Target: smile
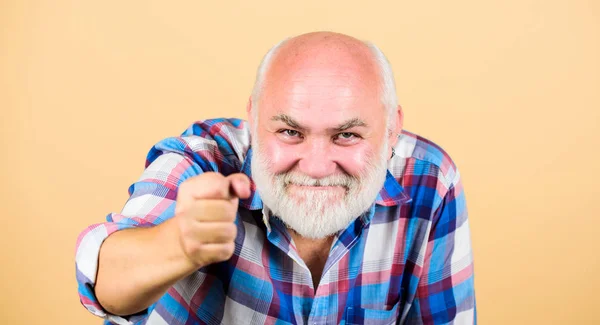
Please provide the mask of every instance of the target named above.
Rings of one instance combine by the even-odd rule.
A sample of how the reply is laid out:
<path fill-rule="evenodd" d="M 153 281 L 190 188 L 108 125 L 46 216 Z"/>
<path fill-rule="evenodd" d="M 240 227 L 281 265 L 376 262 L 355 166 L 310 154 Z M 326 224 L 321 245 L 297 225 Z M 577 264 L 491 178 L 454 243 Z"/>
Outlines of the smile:
<path fill-rule="evenodd" d="M 289 186 L 292 186 L 297 187 L 302 189 L 313 190 L 330 190 L 339 189 L 343 187 L 341 186 L 317 186 L 305 185 L 293 184 L 289 184 Z"/>

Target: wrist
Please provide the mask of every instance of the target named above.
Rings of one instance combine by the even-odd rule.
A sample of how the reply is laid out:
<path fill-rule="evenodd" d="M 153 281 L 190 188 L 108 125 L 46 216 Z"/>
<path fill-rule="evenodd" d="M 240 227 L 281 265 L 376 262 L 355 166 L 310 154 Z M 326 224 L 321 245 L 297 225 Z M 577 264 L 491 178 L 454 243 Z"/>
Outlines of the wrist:
<path fill-rule="evenodd" d="M 157 227 L 161 227 L 158 230 L 160 239 L 158 249 L 162 250 L 166 249 L 169 253 L 168 260 L 172 261 L 181 266 L 182 269 L 186 271 L 186 275 L 203 266 L 197 264 L 187 255 L 183 245 L 181 233 L 176 217 L 174 217 L 167 220 Z"/>

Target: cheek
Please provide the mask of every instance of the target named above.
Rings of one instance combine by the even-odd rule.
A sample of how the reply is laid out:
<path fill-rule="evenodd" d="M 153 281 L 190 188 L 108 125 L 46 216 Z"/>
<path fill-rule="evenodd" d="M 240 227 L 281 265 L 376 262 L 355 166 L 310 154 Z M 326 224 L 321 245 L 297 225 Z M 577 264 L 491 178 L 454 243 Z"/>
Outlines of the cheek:
<path fill-rule="evenodd" d="M 270 172 L 277 174 L 278 173 L 284 172 L 292 168 L 294 164 L 297 160 L 297 154 L 293 146 L 285 145 L 280 143 L 275 139 L 267 139 L 262 145 L 262 149 L 265 155 L 269 158 L 271 162 L 270 166 Z"/>
<path fill-rule="evenodd" d="M 340 153 L 337 162 L 342 169 L 346 172 L 352 175 L 357 176 L 361 173 L 365 172 L 368 167 L 370 161 L 372 161 L 376 155 L 373 149 L 368 146 L 355 146 L 352 148 L 344 148 Z"/>

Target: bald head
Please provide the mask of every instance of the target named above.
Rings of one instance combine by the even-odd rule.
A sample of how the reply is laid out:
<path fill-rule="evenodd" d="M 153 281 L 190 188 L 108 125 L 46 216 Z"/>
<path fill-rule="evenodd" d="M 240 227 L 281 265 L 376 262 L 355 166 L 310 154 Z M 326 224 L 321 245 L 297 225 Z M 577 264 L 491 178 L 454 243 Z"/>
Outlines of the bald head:
<path fill-rule="evenodd" d="M 382 106 L 391 114 L 395 112 L 397 104 L 393 74 L 387 60 L 381 51 L 374 45 L 343 34 L 328 32 L 316 32 L 298 36 L 282 41 L 271 49 L 265 56 L 258 70 L 252 97 L 253 107 L 260 106 L 262 95 L 272 93 L 282 87 L 293 87 L 297 80 L 309 80 L 324 87 L 344 84 L 359 89 L 362 96 L 375 96 L 380 98 Z M 254 109 L 252 114 L 258 119 L 258 110 Z"/>
<path fill-rule="evenodd" d="M 379 77 L 376 64 L 372 53 L 366 44 L 346 35 L 321 32 L 303 35 L 293 38 L 282 44 L 272 59 L 270 68 L 266 71 L 264 88 L 267 89 L 288 78 L 293 78 L 303 74 L 314 74 L 335 76 L 346 79 L 355 79 L 366 86 L 376 87 L 376 83 Z"/>

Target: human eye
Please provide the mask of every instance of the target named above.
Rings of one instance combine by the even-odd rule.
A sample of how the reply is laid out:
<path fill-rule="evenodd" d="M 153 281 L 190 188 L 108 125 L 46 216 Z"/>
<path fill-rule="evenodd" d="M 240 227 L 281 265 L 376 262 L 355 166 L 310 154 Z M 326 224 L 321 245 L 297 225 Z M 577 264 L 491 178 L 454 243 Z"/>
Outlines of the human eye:
<path fill-rule="evenodd" d="M 345 132 L 338 134 L 338 138 L 346 140 L 351 139 L 355 137 L 357 137 L 357 135 L 353 133 L 348 132 Z"/>
<path fill-rule="evenodd" d="M 358 134 L 350 132 L 343 132 L 335 135 L 334 140 L 335 141 L 342 144 L 353 144 L 359 141 L 361 138 Z"/>
<path fill-rule="evenodd" d="M 292 129 L 283 129 L 278 131 L 279 133 L 289 137 L 299 137 L 301 136 L 300 132 L 297 131 Z"/>

